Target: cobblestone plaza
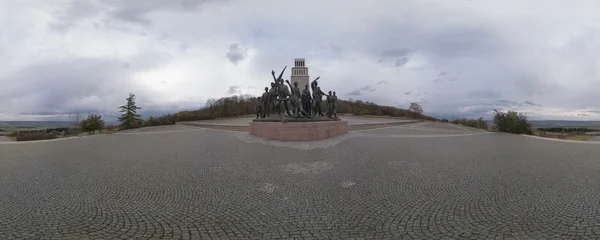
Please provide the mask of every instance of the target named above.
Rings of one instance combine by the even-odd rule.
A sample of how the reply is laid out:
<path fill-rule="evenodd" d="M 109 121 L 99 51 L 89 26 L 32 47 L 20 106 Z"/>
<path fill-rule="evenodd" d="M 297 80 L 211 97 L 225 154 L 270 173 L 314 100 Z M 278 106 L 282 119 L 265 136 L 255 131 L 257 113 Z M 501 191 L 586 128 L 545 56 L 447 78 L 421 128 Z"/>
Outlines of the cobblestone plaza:
<path fill-rule="evenodd" d="M 447 124 L 417 123 L 386 128 L 351 132 L 346 135 L 316 142 L 294 143 L 271 141 L 250 136 L 246 133 L 182 126 L 145 128 L 123 133 L 52 141 L 0 145 L 0 239 L 38 239 L 43 238 L 78 239 L 205 239 L 451 239 L 538 238 L 543 239 L 598 238 L 600 234 L 600 166 L 598 145 L 548 141 L 520 136 L 476 131 Z"/>

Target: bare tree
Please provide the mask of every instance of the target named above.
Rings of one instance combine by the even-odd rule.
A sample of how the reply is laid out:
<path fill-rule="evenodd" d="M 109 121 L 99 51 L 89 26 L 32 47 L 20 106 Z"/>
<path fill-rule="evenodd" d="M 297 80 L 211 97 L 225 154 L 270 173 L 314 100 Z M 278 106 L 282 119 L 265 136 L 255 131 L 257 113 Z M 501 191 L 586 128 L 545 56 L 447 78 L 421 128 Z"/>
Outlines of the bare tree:
<path fill-rule="evenodd" d="M 74 112 L 76 113 L 71 113 L 69 114 L 69 118 L 71 125 L 75 127 L 75 128 L 79 127 L 80 123 L 81 122 L 83 118 L 81 113 L 79 112 Z"/>
<path fill-rule="evenodd" d="M 416 102 L 412 102 L 408 110 L 409 111 L 413 113 L 414 113 L 415 117 L 417 118 L 421 115 L 423 114 L 423 110 L 421 106 L 417 103 Z"/>

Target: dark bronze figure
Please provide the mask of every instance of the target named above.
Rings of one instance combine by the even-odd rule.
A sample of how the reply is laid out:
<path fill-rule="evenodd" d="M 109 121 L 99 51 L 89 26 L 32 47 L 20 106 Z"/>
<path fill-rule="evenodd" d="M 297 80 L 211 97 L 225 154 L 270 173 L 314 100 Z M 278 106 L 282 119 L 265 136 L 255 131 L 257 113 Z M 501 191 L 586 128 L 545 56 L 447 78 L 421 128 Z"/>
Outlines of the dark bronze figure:
<path fill-rule="evenodd" d="M 268 87 L 265 87 L 265 91 L 260 99 L 261 109 L 261 118 L 265 118 L 268 117 L 269 111 L 269 104 L 271 97 L 271 95 L 268 90 Z"/>
<path fill-rule="evenodd" d="M 306 111 L 303 109 L 300 98 L 301 98 L 300 90 L 298 87 L 298 83 L 294 81 L 294 85 L 292 88 L 292 86 L 288 80 L 284 81 L 289 85 L 292 90 L 290 99 L 292 103 L 293 109 L 293 115 L 298 118 L 302 116 L 308 117 L 310 118 Z"/>
<path fill-rule="evenodd" d="M 311 115 L 312 111 L 311 112 L 312 106 L 312 100 L 311 93 L 309 89 L 309 85 L 307 84 L 306 83 L 305 88 L 302 93 L 301 100 L 303 108 L 307 113 L 309 115 Z"/>
<path fill-rule="evenodd" d="M 262 103 L 261 105 L 262 98 L 260 97 L 257 98 L 256 109 L 256 119 L 259 119 L 261 117 L 262 113 Z"/>
<path fill-rule="evenodd" d="M 330 91 L 329 91 L 327 96 L 326 94 L 326 114 L 328 118 L 332 118 L 332 91 Z"/>
<path fill-rule="evenodd" d="M 335 90 L 333 93 L 332 100 L 332 111 L 334 118 L 337 118 L 337 103 L 338 99 L 337 98 Z"/>
<path fill-rule="evenodd" d="M 269 91 L 268 105 L 267 110 L 267 115 L 271 113 L 273 113 L 277 111 L 276 109 L 277 97 L 277 91 L 276 84 L 273 82 L 271 82 L 271 87 Z"/>
<path fill-rule="evenodd" d="M 315 115 L 324 116 L 322 112 L 321 106 L 322 104 L 322 97 L 327 94 L 323 93 L 318 85 L 317 80 L 321 77 L 317 77 L 316 79 L 311 82 L 311 86 L 313 93 L 313 111 L 314 111 L 313 115 Z"/>

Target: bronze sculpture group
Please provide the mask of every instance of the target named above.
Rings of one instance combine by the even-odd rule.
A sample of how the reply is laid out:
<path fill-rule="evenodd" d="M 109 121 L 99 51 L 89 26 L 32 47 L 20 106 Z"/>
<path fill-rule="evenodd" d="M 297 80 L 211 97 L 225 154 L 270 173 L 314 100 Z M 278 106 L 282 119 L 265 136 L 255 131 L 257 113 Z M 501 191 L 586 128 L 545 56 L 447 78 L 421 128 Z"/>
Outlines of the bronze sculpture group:
<path fill-rule="evenodd" d="M 297 118 L 316 118 L 325 116 L 322 112 L 322 98 L 326 95 L 326 112 L 327 118 L 333 119 L 337 119 L 337 97 L 335 92 L 329 91 L 329 95 L 323 92 L 319 86 L 317 81 L 321 77 L 318 77 L 310 83 L 310 91 L 308 84 L 304 86 L 304 90 L 300 91 L 297 81 L 290 85 L 289 79 L 284 81 L 282 77 L 287 67 L 286 65 L 278 77 L 275 76 L 275 71 L 271 72 L 273 79 L 271 83 L 271 88 L 265 87 L 265 92 L 258 98 L 257 107 L 257 119 L 262 118 L 270 118 L 274 113 L 281 117 L 282 105 L 287 115 Z M 288 102 L 290 102 L 292 109 L 292 113 L 289 112 Z M 288 85 L 287 87 L 284 82 Z"/>

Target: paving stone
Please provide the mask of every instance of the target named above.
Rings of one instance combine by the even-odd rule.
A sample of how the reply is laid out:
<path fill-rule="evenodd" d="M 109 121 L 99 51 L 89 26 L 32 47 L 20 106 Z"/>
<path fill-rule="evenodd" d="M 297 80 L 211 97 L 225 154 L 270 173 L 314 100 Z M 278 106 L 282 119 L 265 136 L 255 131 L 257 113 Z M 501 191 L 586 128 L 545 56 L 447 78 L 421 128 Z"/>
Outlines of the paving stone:
<path fill-rule="evenodd" d="M 600 151 L 595 145 L 574 145 L 499 134 L 484 134 L 453 137 L 434 137 L 459 132 L 472 133 L 441 124 L 422 123 L 412 125 L 353 133 L 326 146 L 293 147 L 293 143 L 248 142 L 242 139 L 243 134 L 210 130 L 157 134 L 113 135 L 22 145 L 0 145 L 0 239 L 303 239 L 600 239 L 600 187 L 600 165 L 597 161 Z M 420 135 L 428 137 L 404 137 Z"/>

